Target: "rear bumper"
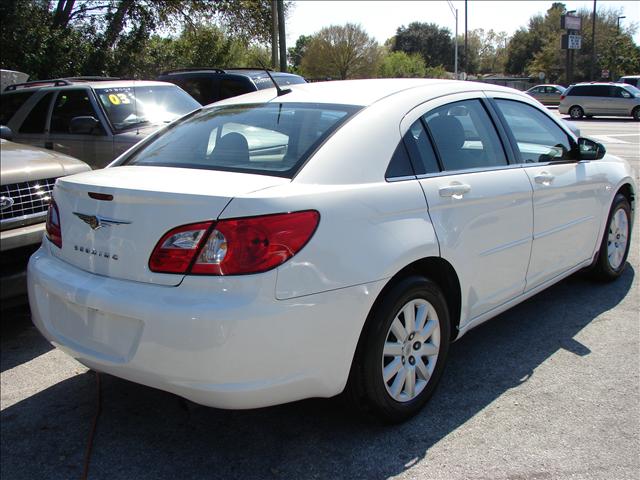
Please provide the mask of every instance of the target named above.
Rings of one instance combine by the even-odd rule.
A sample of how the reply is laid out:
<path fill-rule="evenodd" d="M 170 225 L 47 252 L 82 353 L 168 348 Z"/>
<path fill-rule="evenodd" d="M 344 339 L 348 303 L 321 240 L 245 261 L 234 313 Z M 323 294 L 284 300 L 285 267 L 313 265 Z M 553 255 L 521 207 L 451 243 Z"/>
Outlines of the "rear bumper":
<path fill-rule="evenodd" d="M 89 367 L 139 383 L 169 391 L 201 404 L 223 408 L 255 408 L 312 397 L 330 397 L 342 391 L 346 383 L 355 348 L 367 314 L 383 285 L 383 281 L 283 301 L 274 299 L 277 270 L 258 275 L 222 278 L 208 277 L 187 277 L 177 288 L 107 278 L 82 271 L 50 256 L 47 241 L 29 262 L 29 296 L 34 324 L 49 341 Z"/>

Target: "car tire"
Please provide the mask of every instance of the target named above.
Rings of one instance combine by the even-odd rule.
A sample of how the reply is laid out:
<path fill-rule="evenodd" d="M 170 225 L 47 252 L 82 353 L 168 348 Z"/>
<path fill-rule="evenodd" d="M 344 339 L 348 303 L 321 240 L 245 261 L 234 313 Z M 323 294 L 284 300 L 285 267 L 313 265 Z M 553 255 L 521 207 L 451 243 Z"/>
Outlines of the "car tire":
<path fill-rule="evenodd" d="M 572 106 L 569 110 L 569 114 L 572 119 L 581 119 L 584 115 L 584 110 L 579 106 Z"/>
<path fill-rule="evenodd" d="M 370 414 L 387 423 L 396 423 L 404 421 L 415 415 L 425 404 L 433 394 L 442 374 L 450 344 L 450 324 L 448 308 L 444 295 L 436 283 L 421 276 L 409 276 L 393 284 L 375 304 L 368 318 L 356 352 L 346 393 L 358 410 Z"/>
<path fill-rule="evenodd" d="M 626 260 L 629 252 L 631 229 L 631 208 L 628 200 L 623 194 L 616 194 L 610 210 L 599 251 L 591 271 L 591 276 L 597 280 L 610 281 L 617 279 L 623 272 L 626 264 Z"/>
<path fill-rule="evenodd" d="M 635 107 L 633 111 L 632 112 L 632 116 L 634 120 L 639 121 L 640 121 L 640 107 Z"/>

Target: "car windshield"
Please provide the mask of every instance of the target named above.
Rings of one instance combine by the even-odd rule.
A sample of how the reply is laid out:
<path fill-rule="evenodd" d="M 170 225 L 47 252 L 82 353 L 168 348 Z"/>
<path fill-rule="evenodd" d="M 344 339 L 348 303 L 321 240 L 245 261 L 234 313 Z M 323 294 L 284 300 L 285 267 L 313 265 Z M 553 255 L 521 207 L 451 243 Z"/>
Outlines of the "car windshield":
<path fill-rule="evenodd" d="M 270 175 L 292 178 L 312 152 L 334 131 L 360 108 L 356 106 L 302 103 L 269 103 L 225 106 L 205 109 L 178 123 L 126 160 L 125 164 L 162 166 L 232 171 Z"/>
<path fill-rule="evenodd" d="M 640 89 L 634 86 L 629 84 L 625 84 L 623 88 L 633 95 L 638 98 L 640 98 Z"/>
<path fill-rule="evenodd" d="M 129 86 L 95 89 L 102 105 L 111 123 L 116 131 L 121 131 L 144 124 L 157 124 L 168 123 L 181 116 L 202 106 L 185 92 L 174 85 L 154 85 L 152 86 Z"/>

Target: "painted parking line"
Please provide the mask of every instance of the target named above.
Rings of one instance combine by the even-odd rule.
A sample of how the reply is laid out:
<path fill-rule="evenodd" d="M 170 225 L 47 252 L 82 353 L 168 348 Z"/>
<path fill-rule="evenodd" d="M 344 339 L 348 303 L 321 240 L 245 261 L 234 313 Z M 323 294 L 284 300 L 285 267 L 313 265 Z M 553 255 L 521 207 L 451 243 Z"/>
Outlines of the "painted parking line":
<path fill-rule="evenodd" d="M 615 138 L 611 136 L 597 135 L 591 135 L 591 137 L 603 143 L 620 144 L 628 144 L 629 142 Z"/>

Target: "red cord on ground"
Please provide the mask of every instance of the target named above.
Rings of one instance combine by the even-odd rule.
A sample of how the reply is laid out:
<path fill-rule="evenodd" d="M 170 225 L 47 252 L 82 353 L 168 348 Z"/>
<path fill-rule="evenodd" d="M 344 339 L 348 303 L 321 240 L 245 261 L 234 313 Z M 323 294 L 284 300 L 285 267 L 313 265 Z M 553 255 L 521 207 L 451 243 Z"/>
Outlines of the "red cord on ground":
<path fill-rule="evenodd" d="M 96 382 L 96 389 L 97 387 L 96 396 L 96 411 L 87 444 L 85 454 L 83 471 L 82 475 L 81 480 L 88 480 L 88 474 L 94 438 L 97 426 L 98 421 L 101 411 L 101 393 L 100 374 L 97 372 L 95 372 Z"/>

